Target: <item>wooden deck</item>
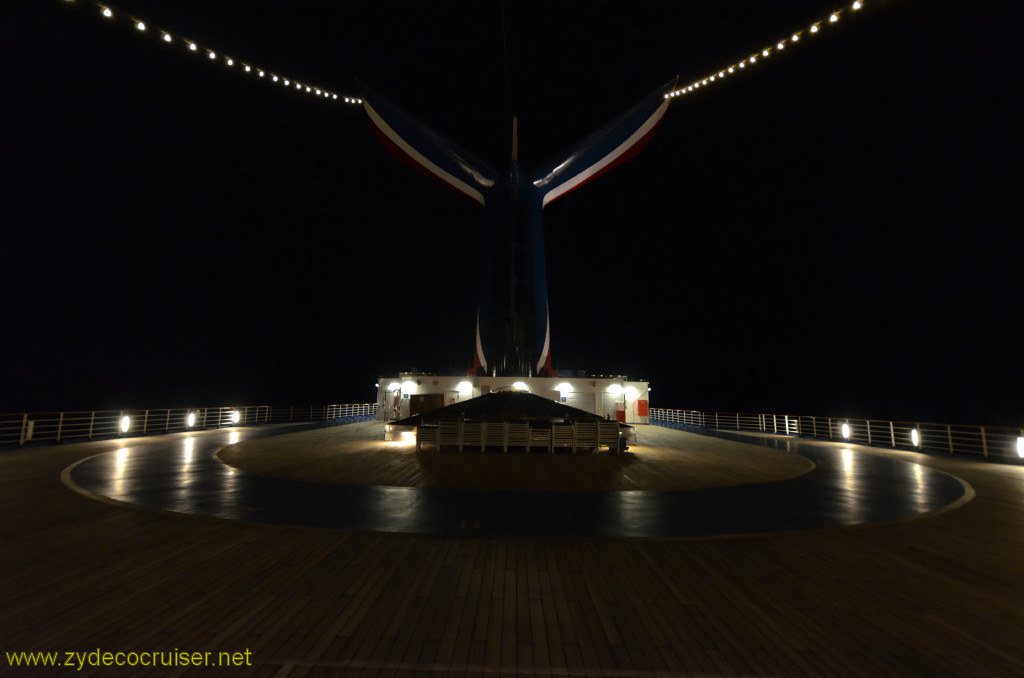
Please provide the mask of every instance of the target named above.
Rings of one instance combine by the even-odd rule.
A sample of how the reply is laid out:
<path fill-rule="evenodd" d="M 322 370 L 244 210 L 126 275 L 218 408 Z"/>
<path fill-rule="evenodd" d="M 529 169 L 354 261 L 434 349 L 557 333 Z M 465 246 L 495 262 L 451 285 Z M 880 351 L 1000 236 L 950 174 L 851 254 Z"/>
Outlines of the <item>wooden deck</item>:
<path fill-rule="evenodd" d="M 0 452 L 3 557 L 0 561 L 0 642 L 5 650 L 252 650 L 253 667 L 216 673 L 268 676 L 674 676 L 678 675 L 865 676 L 1024 676 L 1024 468 L 896 453 L 961 476 L 974 487 L 976 499 L 953 511 L 901 523 L 756 537 L 654 541 L 437 538 L 271 527 L 149 512 L 90 500 L 68 490 L 60 481 L 61 470 L 71 462 L 111 446 L 111 442 Z M 195 669 L 124 670 L 126 675 L 200 675 Z M 698 444 L 689 433 L 665 432 L 681 447 Z M 21 674 L 1 663 L 0 673 Z"/>
<path fill-rule="evenodd" d="M 254 473 L 318 482 L 455 489 L 597 491 L 648 490 L 684 490 L 739 485 L 792 478 L 814 468 L 804 457 L 755 445 L 745 445 L 704 436 L 684 435 L 670 429 L 652 426 L 644 427 L 637 443 L 625 454 L 613 454 L 604 449 L 595 453 L 495 452 L 430 450 L 417 453 L 413 443 L 384 442 L 381 423 L 368 422 L 340 427 L 301 432 L 273 438 L 245 441 L 225 449 L 218 457 L 225 462 Z"/>

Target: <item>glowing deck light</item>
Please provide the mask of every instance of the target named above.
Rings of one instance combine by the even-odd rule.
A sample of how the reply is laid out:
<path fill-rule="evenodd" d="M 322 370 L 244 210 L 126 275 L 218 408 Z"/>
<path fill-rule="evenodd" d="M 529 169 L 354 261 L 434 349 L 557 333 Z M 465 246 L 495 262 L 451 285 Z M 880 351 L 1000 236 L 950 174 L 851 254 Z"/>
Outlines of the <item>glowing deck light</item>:
<path fill-rule="evenodd" d="M 171 35 L 165 32 L 164 34 L 163 32 L 163 40 L 168 43 L 172 42 L 172 38 Z"/>
<path fill-rule="evenodd" d="M 769 51 L 770 50 L 766 49 L 762 51 L 762 56 L 767 57 L 769 56 Z"/>
<path fill-rule="evenodd" d="M 611 384 L 607 389 L 608 392 L 616 396 L 623 394 L 623 389 L 622 385 L 618 384 Z"/>
<path fill-rule="evenodd" d="M 784 49 L 785 45 L 784 46 L 784 42 L 779 42 L 777 45 L 777 49 L 780 50 Z"/>
<path fill-rule="evenodd" d="M 844 422 L 842 425 L 841 430 L 842 437 L 847 440 L 851 439 L 850 438 L 851 432 L 849 424 Z"/>
<path fill-rule="evenodd" d="M 299 83 L 295 83 L 296 90 L 297 89 L 301 89 L 301 84 Z"/>
<path fill-rule="evenodd" d="M 305 90 L 308 94 L 311 90 L 312 89 L 308 86 L 306 86 Z"/>
<path fill-rule="evenodd" d="M 261 70 L 258 72 L 259 77 L 265 77 L 265 72 Z"/>
<path fill-rule="evenodd" d="M 729 67 L 728 70 L 729 73 L 733 73 L 734 71 L 734 67 Z"/>
<path fill-rule="evenodd" d="M 404 394 L 410 394 L 415 392 L 417 387 L 416 383 L 412 381 L 404 381 L 401 385 L 401 392 Z"/>
<path fill-rule="evenodd" d="M 145 32 L 144 31 L 146 30 L 146 26 L 144 22 L 139 20 L 136 24 L 136 26 L 137 30 Z"/>
<path fill-rule="evenodd" d="M 120 429 L 122 433 L 126 433 L 130 427 L 131 421 L 130 416 L 126 415 L 122 417 L 120 424 Z"/>
<path fill-rule="evenodd" d="M 197 45 L 194 43 L 190 43 L 189 46 L 189 50 L 192 51 L 197 51 Z"/>
<path fill-rule="evenodd" d="M 283 82 L 284 85 L 287 86 L 290 84 L 289 80 L 285 79 Z"/>
<path fill-rule="evenodd" d="M 837 14 L 833 13 L 830 17 L 829 20 L 832 24 L 833 23 L 837 22 L 839 18 Z"/>
<path fill-rule="evenodd" d="M 854 10 L 858 10 L 862 8 L 862 4 L 859 0 L 855 0 L 852 5 L 852 9 Z"/>
<path fill-rule="evenodd" d="M 251 72 L 251 67 L 248 65 L 246 65 L 244 70 L 247 72 Z"/>
<path fill-rule="evenodd" d="M 278 82 L 279 80 L 278 76 L 274 75 L 272 77 L 273 82 Z"/>
<path fill-rule="evenodd" d="M 818 26 L 819 25 L 815 24 L 810 28 L 810 32 L 813 33 L 817 33 L 819 30 Z"/>
<path fill-rule="evenodd" d="M 241 416 L 240 412 L 237 410 L 233 410 L 231 415 L 231 419 L 232 423 L 236 424 L 240 422 Z"/>
<path fill-rule="evenodd" d="M 523 391 L 530 391 L 526 383 L 521 381 L 517 381 L 512 384 L 512 388 Z"/>
<path fill-rule="evenodd" d="M 212 51 L 211 50 L 208 54 L 208 58 L 211 59 L 211 60 L 216 58 L 216 53 Z"/>
<path fill-rule="evenodd" d="M 187 416 L 186 423 L 187 428 L 191 428 L 195 425 L 196 417 L 195 412 L 189 412 Z"/>
<path fill-rule="evenodd" d="M 791 41 L 794 42 L 798 42 L 800 38 L 799 35 L 799 34 L 794 33 L 791 37 Z"/>
<path fill-rule="evenodd" d="M 109 18 L 113 16 L 112 12 L 110 8 L 104 7 L 102 11 L 103 16 Z"/>
<path fill-rule="evenodd" d="M 739 67 L 742 68 L 740 69 L 745 68 L 745 61 L 741 62 L 740 61 Z"/>
<path fill-rule="evenodd" d="M 462 381 L 458 383 L 456 388 L 460 396 L 463 397 L 471 395 L 473 388 L 471 382 L 467 381 Z"/>
<path fill-rule="evenodd" d="M 726 72 L 722 71 L 720 73 L 719 71 L 718 77 L 720 78 L 724 77 L 725 73 Z"/>
<path fill-rule="evenodd" d="M 390 391 L 396 391 L 400 390 L 401 386 L 402 385 L 397 382 L 392 382 L 388 385 L 387 390 Z"/>
<path fill-rule="evenodd" d="M 557 390 L 563 397 L 570 393 L 574 390 L 571 384 L 567 382 L 562 382 L 555 386 L 555 390 Z"/>
<path fill-rule="evenodd" d="M 752 64 L 756 63 L 756 56 L 751 56 L 749 60 L 751 64 Z"/>
<path fill-rule="evenodd" d="M 911 430 L 911 440 L 914 447 L 919 447 L 920 443 L 920 435 L 918 430 L 919 429 L 915 428 Z"/>
<path fill-rule="evenodd" d="M 233 66 L 234 62 L 233 59 L 229 58 L 226 61 L 227 65 L 229 66 Z"/>
<path fill-rule="evenodd" d="M 335 100 L 339 99 L 337 94 L 333 94 L 332 97 Z"/>
<path fill-rule="evenodd" d="M 1024 458 L 1024 436 L 1018 436 L 1016 440 L 1016 449 L 1018 457 Z"/>

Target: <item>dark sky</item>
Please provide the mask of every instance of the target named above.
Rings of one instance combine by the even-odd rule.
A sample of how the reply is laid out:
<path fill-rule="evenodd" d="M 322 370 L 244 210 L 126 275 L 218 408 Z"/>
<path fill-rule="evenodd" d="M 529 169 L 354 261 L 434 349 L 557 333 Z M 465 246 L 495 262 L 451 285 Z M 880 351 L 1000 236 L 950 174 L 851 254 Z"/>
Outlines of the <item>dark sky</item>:
<path fill-rule="evenodd" d="M 519 114 L 520 158 L 527 168 L 557 155 L 678 73 L 685 82 L 743 58 L 842 5 L 822 0 L 506 2 L 504 46 L 501 2 L 125 2 L 115 6 L 150 23 L 148 35 L 100 18 L 89 1 L 7 0 L 0 38 L 4 67 L 2 222 L 4 244 L 1 410 L 371 401 L 376 376 L 409 369 L 469 368 L 472 355 L 482 209 L 392 160 L 379 145 L 362 110 L 283 91 L 158 39 L 157 27 L 290 77 L 355 95 L 360 78 L 472 152 L 498 166 L 508 162 L 510 115 Z M 650 379 L 654 406 L 1018 425 L 1024 422 L 1021 285 L 1019 1 L 868 0 L 865 8 L 740 76 L 673 104 L 653 142 L 638 159 L 548 207 L 552 349 L 555 366 Z"/>

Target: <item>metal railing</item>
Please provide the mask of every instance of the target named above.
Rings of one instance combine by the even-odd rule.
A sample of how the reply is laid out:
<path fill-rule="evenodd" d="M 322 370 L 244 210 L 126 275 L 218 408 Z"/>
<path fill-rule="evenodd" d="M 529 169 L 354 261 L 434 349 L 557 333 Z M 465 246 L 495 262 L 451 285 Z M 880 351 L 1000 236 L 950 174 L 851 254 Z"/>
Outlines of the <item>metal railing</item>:
<path fill-rule="evenodd" d="M 840 441 L 879 447 L 886 447 L 936 453 L 979 455 L 984 458 L 1018 460 L 1024 457 L 1024 430 L 1004 427 L 971 426 L 931 423 L 771 414 L 747 414 L 652 408 L 650 412 L 650 423 L 677 428 L 753 431 Z"/>
<path fill-rule="evenodd" d="M 135 436 L 246 425 L 338 421 L 352 421 L 376 418 L 377 403 L 308 406 L 276 406 L 262 405 L 233 407 L 179 408 L 0 414 L 0 445 L 21 445 L 32 442 L 53 442 L 76 441 L 123 436 Z"/>

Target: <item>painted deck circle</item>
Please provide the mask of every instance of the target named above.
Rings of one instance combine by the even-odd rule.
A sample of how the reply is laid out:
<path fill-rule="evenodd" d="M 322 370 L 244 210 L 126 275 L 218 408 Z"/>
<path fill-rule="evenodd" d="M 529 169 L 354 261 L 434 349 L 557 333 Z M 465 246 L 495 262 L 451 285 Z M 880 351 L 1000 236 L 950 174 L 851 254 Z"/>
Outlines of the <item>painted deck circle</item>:
<path fill-rule="evenodd" d="M 954 476 L 896 458 L 868 453 L 855 447 L 718 432 L 715 437 L 795 452 L 814 463 L 813 470 L 788 480 L 682 491 L 631 490 L 603 492 L 519 491 L 490 491 L 368 485 L 338 485 L 253 474 L 221 463 L 214 457 L 218 449 L 245 439 L 270 437 L 281 430 L 241 429 L 125 440 L 119 448 L 84 459 L 64 471 L 65 483 L 86 495 L 151 509 L 264 524 L 429 535 L 651 538 L 666 538 L 761 534 L 903 520 L 943 509 L 970 499 L 971 488 Z"/>

